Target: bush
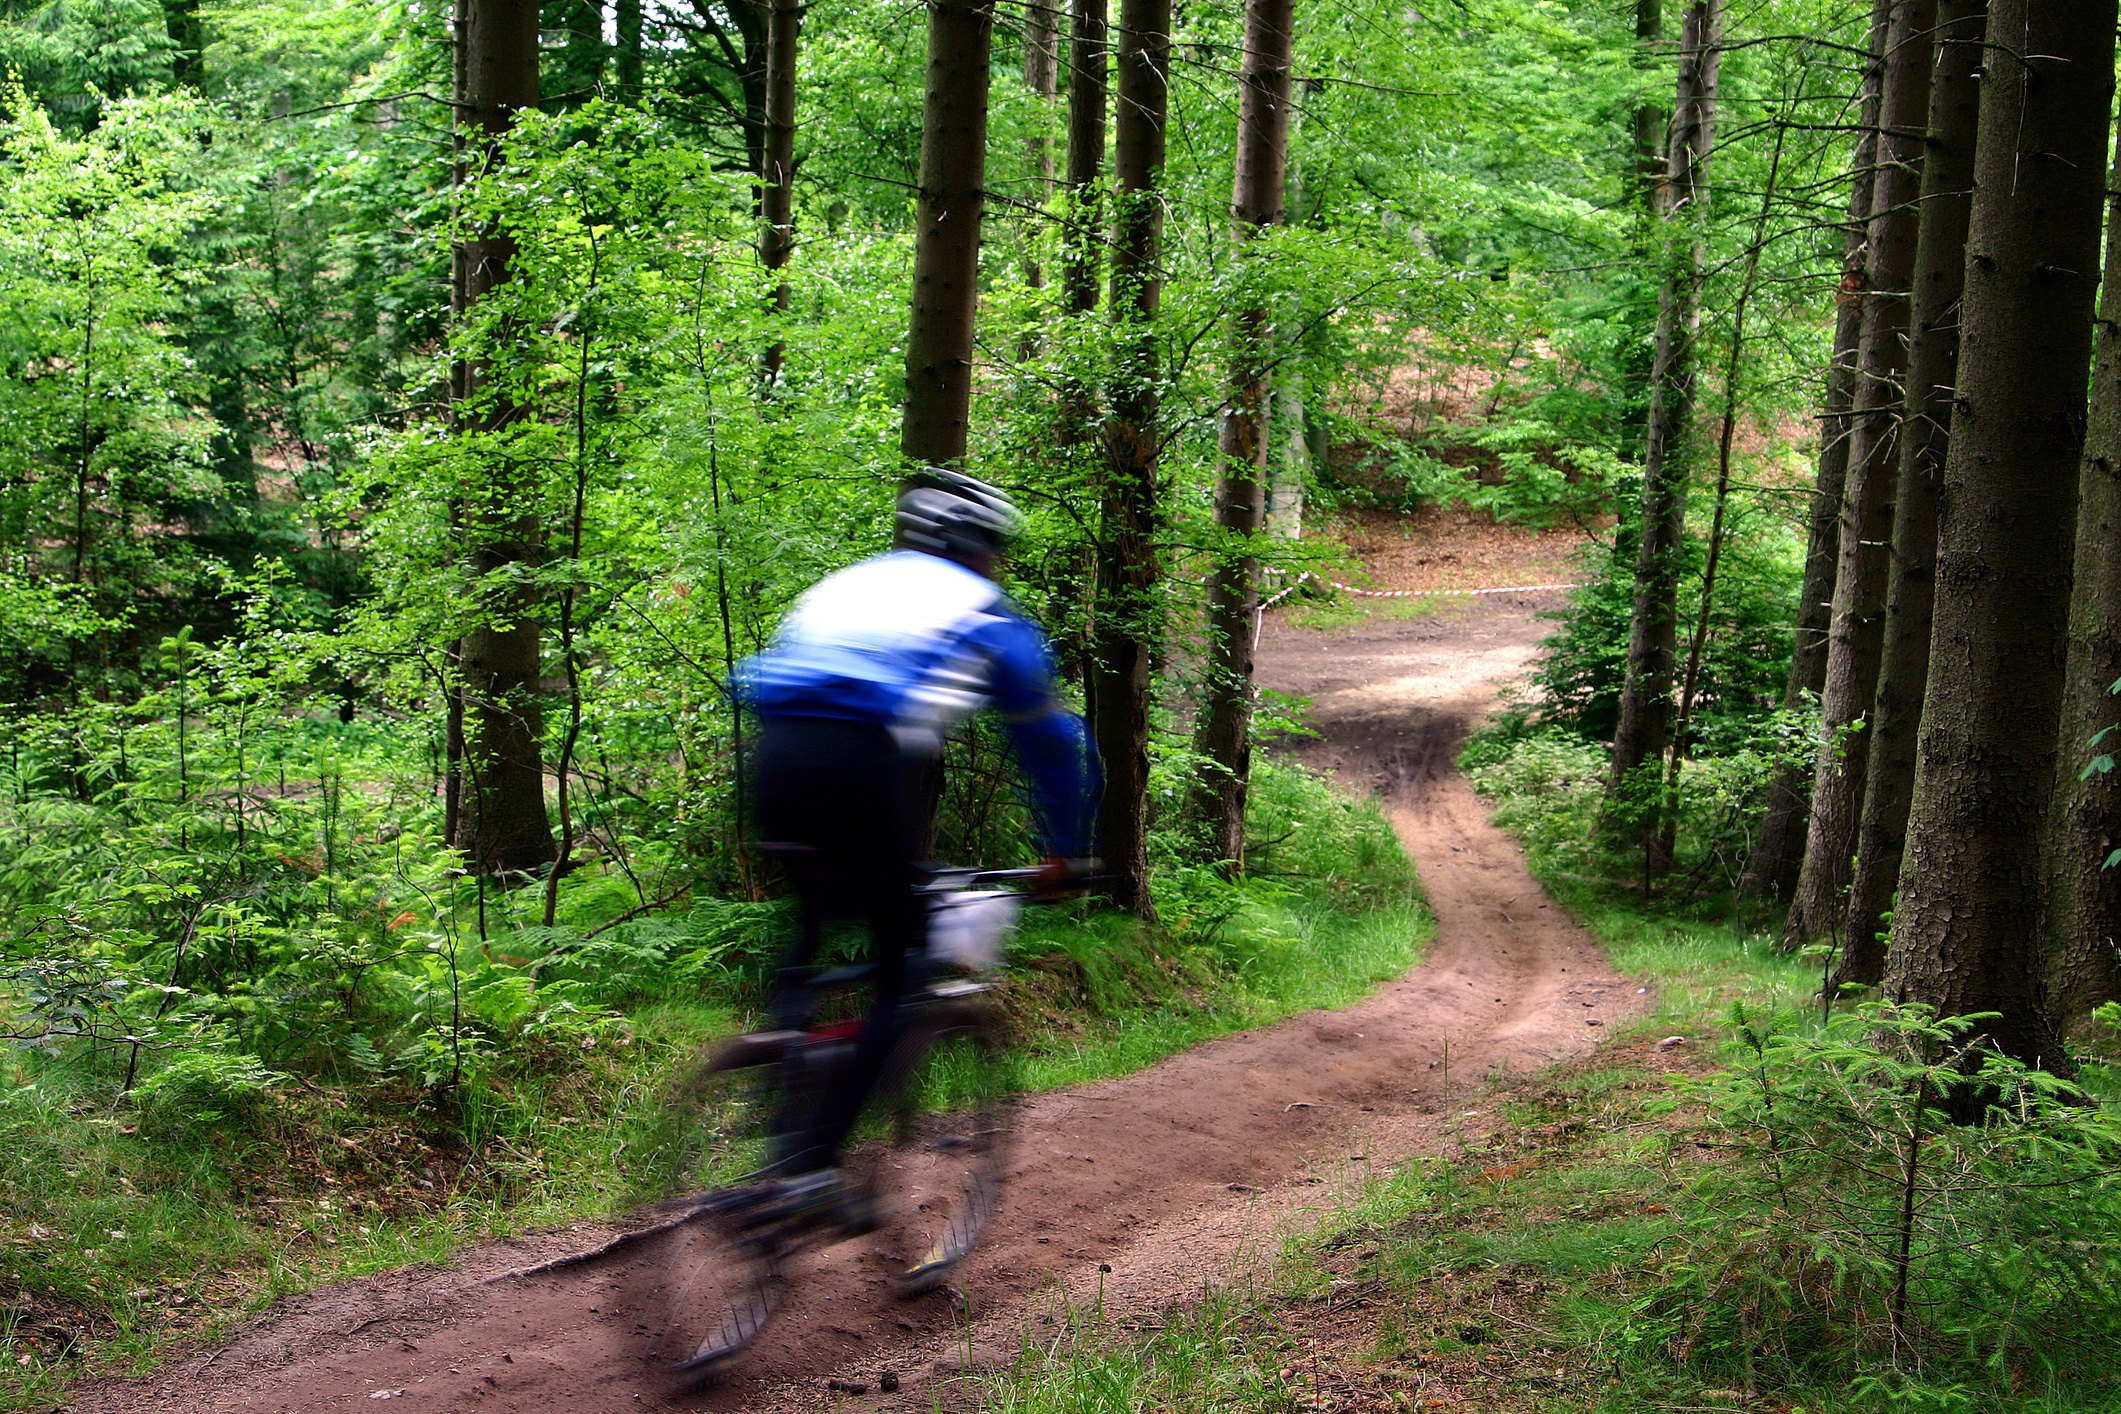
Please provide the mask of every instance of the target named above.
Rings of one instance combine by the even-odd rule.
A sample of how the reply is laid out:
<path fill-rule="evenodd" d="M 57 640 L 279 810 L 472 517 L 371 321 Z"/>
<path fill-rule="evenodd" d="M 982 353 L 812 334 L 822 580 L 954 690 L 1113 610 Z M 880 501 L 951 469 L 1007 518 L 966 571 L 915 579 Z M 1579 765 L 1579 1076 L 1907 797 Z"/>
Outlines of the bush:
<path fill-rule="evenodd" d="M 1539 725 L 1522 712 L 1510 714 L 1472 737 L 1458 759 L 1480 793 L 1498 802 L 1494 821 L 1520 835 L 1537 871 L 1602 876 L 1620 873 L 1624 864 L 1608 850 L 1599 826 L 1608 808 L 1609 757 L 1605 749 L 1556 724 Z M 1767 786 L 1783 760 L 1813 751 L 1807 717 L 1785 711 L 1769 719 L 1757 742 L 1722 755 L 1686 759 L 1679 774 L 1676 849 L 1676 889 L 1687 895 L 1734 886 L 1743 868 L 1765 804 Z"/>
<path fill-rule="evenodd" d="M 2121 1340 L 2121 1117 L 2089 1104 L 2066 1082 L 1986 1049 L 1977 1016 L 1939 1020 L 1924 1009 L 1874 1001 L 1807 1031 L 1791 1015 L 1762 1020 L 1737 1009 L 1731 1068 L 1689 1087 L 1706 1112 L 1705 1132 L 1673 1141 L 1714 1155 L 1695 1182 L 1683 1244 L 1637 1307 L 1639 1322 L 1669 1342 L 1676 1359 L 1708 1366 L 1780 1366 L 1770 1376 L 1799 1383 L 1846 1377 L 1883 1366 L 1922 1371 L 1933 1385 L 1947 1369 L 1977 1380 L 2035 1365 L 2056 1374 L 2080 1361 L 2098 1361 Z M 1952 1111 L 1981 1110 L 1981 1123 L 1951 1123 Z"/>
<path fill-rule="evenodd" d="M 1519 834 L 1536 871 L 1592 872 L 1601 864 L 1596 838 L 1609 764 L 1604 749 L 1560 728 L 1549 728 L 1499 740 L 1476 737 L 1461 759 L 1479 793 L 1497 801 L 1494 823 Z"/>
<path fill-rule="evenodd" d="M 202 1048 L 181 1051 L 136 1087 L 132 1093 L 145 1125 L 159 1133 L 174 1134 L 224 1124 L 253 1129 L 269 1107 L 276 1087 L 289 1078 L 265 1066 L 256 1056 L 234 1051 Z"/>

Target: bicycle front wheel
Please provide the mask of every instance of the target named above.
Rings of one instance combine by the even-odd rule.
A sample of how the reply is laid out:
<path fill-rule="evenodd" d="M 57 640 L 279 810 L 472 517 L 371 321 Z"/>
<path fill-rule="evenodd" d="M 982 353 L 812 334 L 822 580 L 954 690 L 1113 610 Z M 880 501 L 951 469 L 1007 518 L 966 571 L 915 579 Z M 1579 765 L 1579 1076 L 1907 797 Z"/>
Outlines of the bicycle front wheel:
<path fill-rule="evenodd" d="M 878 1089 L 889 1123 L 889 1142 L 865 1147 L 855 1157 L 869 1165 L 878 1190 L 891 1195 L 893 1281 L 902 1295 L 911 1297 L 948 1283 L 974 1248 L 995 1210 L 1012 1153 L 1019 1089 L 1016 1063 L 1000 1007 L 990 993 L 942 1002 L 919 1017 L 894 1049 Z"/>
<path fill-rule="evenodd" d="M 771 1228 L 762 1231 L 747 1227 L 746 1192 L 734 1190 L 712 1196 L 697 1218 L 674 1229 L 663 1238 L 655 1297 L 660 1309 L 660 1352 L 678 1389 L 692 1390 L 710 1383 L 744 1351 L 767 1326 L 786 1292 L 788 1283 L 781 1269 L 782 1244 Z"/>

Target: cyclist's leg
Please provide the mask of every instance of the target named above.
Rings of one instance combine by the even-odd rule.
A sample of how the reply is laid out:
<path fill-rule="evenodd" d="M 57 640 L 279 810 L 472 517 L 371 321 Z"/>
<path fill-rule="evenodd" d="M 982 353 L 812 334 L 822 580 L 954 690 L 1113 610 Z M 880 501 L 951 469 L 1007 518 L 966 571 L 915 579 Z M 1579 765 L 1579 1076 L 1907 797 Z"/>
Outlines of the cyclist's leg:
<path fill-rule="evenodd" d="M 917 852 L 926 835 L 908 761 L 881 728 L 827 719 L 786 719 L 768 723 L 760 748 L 759 822 L 770 837 L 819 849 L 835 882 L 831 905 L 868 921 L 875 974 L 872 1009 L 852 1057 L 830 1080 L 811 1113 L 789 1130 L 778 1170 L 792 1176 L 830 1166 L 852 1128 L 899 1030 L 898 1016 L 905 989 L 907 955 L 924 940 L 925 907 L 915 893 Z M 806 932 L 796 949 L 815 949 L 814 921 L 824 910 L 824 900 L 805 897 Z"/>
<path fill-rule="evenodd" d="M 844 1079 L 820 1108 L 814 1142 L 833 1163 L 859 1118 L 902 1031 L 901 1020 L 912 966 L 926 948 L 927 902 L 916 889 L 938 799 L 939 763 L 934 758 L 905 755 L 892 746 L 874 778 L 881 788 L 880 819 L 849 848 L 858 854 L 852 873 L 856 890 L 848 902 L 861 912 L 869 926 L 872 962 L 876 969 L 871 1007 Z"/>
<path fill-rule="evenodd" d="M 884 871 L 865 891 L 875 971 L 871 1007 L 841 1080 L 823 1099 L 809 1138 L 810 1162 L 820 1166 L 834 1163 L 874 1089 L 892 1048 L 899 1039 L 911 960 L 924 940 L 925 905 L 915 893 L 910 859 L 903 870 Z"/>

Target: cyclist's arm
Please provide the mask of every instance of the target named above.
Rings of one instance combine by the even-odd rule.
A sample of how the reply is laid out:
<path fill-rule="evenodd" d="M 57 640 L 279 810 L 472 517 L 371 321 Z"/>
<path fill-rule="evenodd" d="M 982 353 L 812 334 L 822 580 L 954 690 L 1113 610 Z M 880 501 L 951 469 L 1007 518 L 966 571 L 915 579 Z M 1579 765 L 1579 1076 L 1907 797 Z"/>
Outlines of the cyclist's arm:
<path fill-rule="evenodd" d="M 1021 768 L 1028 781 L 1044 854 L 1079 859 L 1093 852 L 1094 815 L 1100 783 L 1095 751 L 1081 718 L 1060 705 L 1047 641 L 1035 626 L 1013 614 L 999 617 L 980 632 L 993 666 L 993 700 L 1002 715 Z"/>

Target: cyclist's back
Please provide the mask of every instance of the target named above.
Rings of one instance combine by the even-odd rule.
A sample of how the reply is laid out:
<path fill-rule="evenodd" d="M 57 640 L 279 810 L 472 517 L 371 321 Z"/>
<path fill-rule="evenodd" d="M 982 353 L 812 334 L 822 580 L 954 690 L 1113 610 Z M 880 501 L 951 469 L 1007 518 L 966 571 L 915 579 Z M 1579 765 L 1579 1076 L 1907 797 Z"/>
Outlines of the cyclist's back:
<path fill-rule="evenodd" d="M 1060 706 L 1044 636 L 1005 597 L 991 578 L 996 558 L 1018 517 L 998 490 L 958 473 L 933 469 L 898 501 L 899 548 L 830 576 L 798 600 L 769 649 L 746 665 L 745 696 L 762 721 L 757 778 L 759 828 L 767 841 L 803 847 L 817 856 L 798 879 L 806 916 L 803 938 L 788 959 L 777 1024 L 799 1030 L 807 1007 L 800 987 L 785 983 L 810 962 L 819 920 L 828 912 L 857 916 L 868 924 L 875 975 L 872 1007 L 844 1083 L 785 1137 L 776 1175 L 794 1179 L 832 1166 L 897 1032 L 909 964 L 925 942 L 926 908 L 918 893 L 934 808 L 933 779 L 948 730 L 970 712 L 990 703 L 999 709 L 1029 781 L 1045 854 L 1055 860 L 1086 856 L 1095 772 L 1081 720 Z"/>

